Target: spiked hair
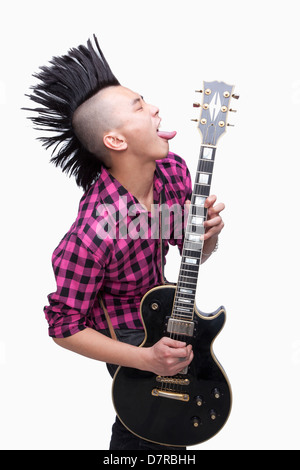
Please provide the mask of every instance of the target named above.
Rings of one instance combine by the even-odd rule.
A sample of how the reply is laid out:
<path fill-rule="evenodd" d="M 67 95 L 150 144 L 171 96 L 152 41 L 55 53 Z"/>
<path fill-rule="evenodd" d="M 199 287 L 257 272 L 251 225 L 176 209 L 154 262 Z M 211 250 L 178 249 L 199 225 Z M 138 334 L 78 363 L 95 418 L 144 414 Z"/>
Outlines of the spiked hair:
<path fill-rule="evenodd" d="M 102 165 L 101 161 L 84 147 L 75 134 L 72 125 L 72 118 L 75 111 L 81 104 L 106 87 L 119 85 L 118 81 L 112 72 L 99 46 L 96 36 L 94 34 L 95 49 L 92 45 L 90 38 L 87 42 L 87 47 L 81 45 L 76 48 L 70 49 L 67 55 L 52 58 L 50 65 L 40 67 L 41 72 L 32 75 L 41 81 L 30 88 L 34 92 L 27 96 L 41 107 L 33 108 L 22 108 L 37 113 L 34 117 L 29 117 L 35 125 L 35 129 L 54 133 L 38 138 L 47 149 L 54 146 L 50 162 L 62 168 L 62 171 L 75 176 L 76 183 L 86 191 L 99 175 Z"/>

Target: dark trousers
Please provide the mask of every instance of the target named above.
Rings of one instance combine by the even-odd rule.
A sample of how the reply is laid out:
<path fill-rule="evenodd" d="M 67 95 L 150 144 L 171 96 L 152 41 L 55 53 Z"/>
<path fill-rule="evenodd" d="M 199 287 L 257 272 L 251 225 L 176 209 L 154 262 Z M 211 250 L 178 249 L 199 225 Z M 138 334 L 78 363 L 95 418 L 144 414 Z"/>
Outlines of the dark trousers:
<path fill-rule="evenodd" d="M 121 422 L 117 416 L 116 420 L 112 427 L 112 433 L 109 450 L 182 450 L 186 449 L 183 447 L 177 447 L 165 446 L 153 443 L 140 438 L 131 433 Z M 141 330 L 115 330 L 118 340 L 137 346 L 141 344 L 144 338 L 144 332 Z M 111 364 L 107 364 L 107 367 L 110 374 L 113 377 L 117 369 L 117 366 Z"/>
<path fill-rule="evenodd" d="M 136 436 L 130 432 L 125 428 L 117 416 L 116 420 L 112 427 L 112 434 L 111 439 L 110 446 L 109 450 L 155 450 L 159 451 L 162 450 L 186 450 L 182 447 L 177 447 L 165 446 L 153 443 L 142 439 Z"/>

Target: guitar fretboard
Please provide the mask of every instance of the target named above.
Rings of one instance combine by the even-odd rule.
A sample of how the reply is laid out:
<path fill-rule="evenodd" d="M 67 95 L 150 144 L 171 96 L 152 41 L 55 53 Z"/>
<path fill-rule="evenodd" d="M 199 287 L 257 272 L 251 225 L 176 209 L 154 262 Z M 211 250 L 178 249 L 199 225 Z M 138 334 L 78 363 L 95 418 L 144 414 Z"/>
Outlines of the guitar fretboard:
<path fill-rule="evenodd" d="M 216 150 L 216 146 L 210 146 L 202 145 L 201 148 L 194 185 L 186 228 L 179 275 L 172 313 L 172 317 L 187 320 L 192 320 L 194 313 L 194 307 L 199 269 L 201 263 L 203 243 L 202 237 L 205 231 L 204 225 L 207 215 L 207 210 L 204 206 L 207 197 L 209 197 Z"/>

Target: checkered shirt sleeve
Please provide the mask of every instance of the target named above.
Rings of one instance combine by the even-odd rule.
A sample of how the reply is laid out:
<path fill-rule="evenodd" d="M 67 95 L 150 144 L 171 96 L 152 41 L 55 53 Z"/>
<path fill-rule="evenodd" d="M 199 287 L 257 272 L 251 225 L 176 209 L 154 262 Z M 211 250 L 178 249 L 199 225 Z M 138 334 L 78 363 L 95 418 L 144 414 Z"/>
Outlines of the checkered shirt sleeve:
<path fill-rule="evenodd" d="M 57 249 L 53 253 L 52 261 L 57 287 L 56 291 L 48 296 L 49 305 L 44 308 L 45 315 L 49 325 L 49 335 L 56 337 L 66 337 L 74 334 L 86 328 L 87 316 L 89 312 L 97 302 L 97 294 L 101 288 L 103 280 L 105 268 L 105 255 L 99 249 L 100 256 L 98 260 L 93 253 L 87 248 L 79 237 L 75 233 L 69 236 L 64 238 Z"/>

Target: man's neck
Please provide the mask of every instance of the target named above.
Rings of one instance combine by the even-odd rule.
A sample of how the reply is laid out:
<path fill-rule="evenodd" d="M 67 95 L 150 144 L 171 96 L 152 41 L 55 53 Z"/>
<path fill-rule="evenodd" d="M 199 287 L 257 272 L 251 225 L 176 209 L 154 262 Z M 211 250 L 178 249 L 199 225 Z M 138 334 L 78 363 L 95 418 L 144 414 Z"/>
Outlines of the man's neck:
<path fill-rule="evenodd" d="M 156 164 L 154 160 L 153 162 L 131 165 L 122 165 L 122 167 L 115 167 L 108 170 L 116 180 L 123 186 L 143 205 L 150 211 L 153 203 L 153 181 Z"/>

